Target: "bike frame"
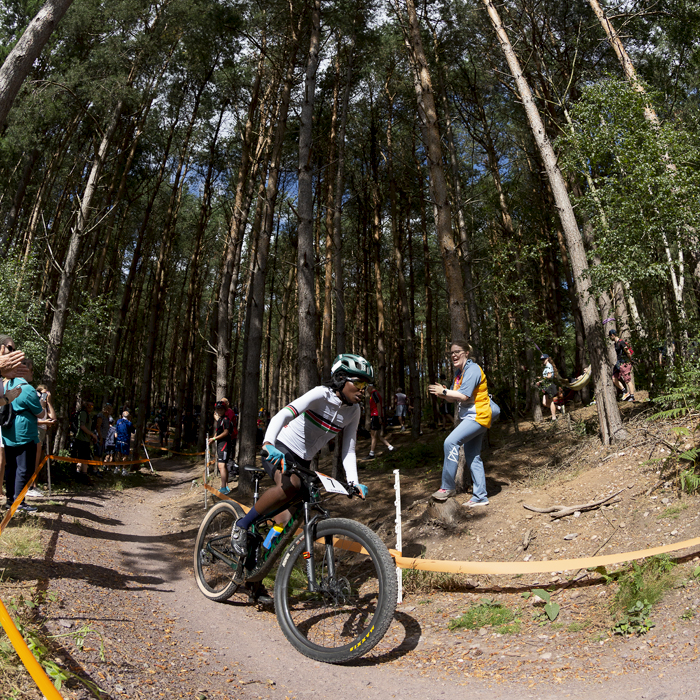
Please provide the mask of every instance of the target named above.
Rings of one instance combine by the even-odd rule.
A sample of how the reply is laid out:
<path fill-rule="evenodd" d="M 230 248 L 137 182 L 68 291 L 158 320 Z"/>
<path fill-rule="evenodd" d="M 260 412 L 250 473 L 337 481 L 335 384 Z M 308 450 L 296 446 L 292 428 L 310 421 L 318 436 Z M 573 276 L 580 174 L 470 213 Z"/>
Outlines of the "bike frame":
<path fill-rule="evenodd" d="M 251 524 L 251 531 L 257 536 L 256 528 L 284 511 L 290 510 L 293 515 L 286 525 L 281 537 L 273 544 L 259 569 L 266 565 L 271 569 L 285 547 L 280 546 L 288 529 L 297 530 L 301 525 L 304 534 L 306 566 L 310 592 L 319 592 L 320 586 L 316 580 L 313 548 L 317 523 L 330 517 L 330 513 L 320 505 L 319 499 L 320 495 L 316 483 L 318 479 L 316 473 L 293 463 L 289 472 L 298 475 L 302 481 L 302 487 L 297 495 L 274 510 L 259 516 Z M 332 538 L 326 538 L 325 545 L 329 576 L 333 577 L 335 573 Z M 260 479 L 265 475 L 265 471 L 256 469 L 253 473 L 254 487 L 254 503 L 258 501 Z M 217 552 L 213 552 L 231 566 L 237 562 Z M 256 577 L 256 570 L 252 569 L 251 575 Z M 252 550 L 247 557 L 253 555 Z M 311 513 L 317 511 L 316 515 Z"/>

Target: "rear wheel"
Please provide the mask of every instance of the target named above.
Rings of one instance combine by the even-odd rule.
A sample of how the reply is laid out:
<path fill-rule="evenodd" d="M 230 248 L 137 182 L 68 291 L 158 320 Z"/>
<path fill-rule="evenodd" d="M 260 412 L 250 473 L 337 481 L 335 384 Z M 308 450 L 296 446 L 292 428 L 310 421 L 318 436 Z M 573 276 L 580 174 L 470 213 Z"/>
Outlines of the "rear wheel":
<path fill-rule="evenodd" d="M 240 583 L 233 580 L 239 561 L 237 555 L 233 552 L 230 541 L 232 528 L 235 522 L 244 516 L 244 512 L 238 504 L 227 501 L 223 501 L 214 506 L 207 514 L 201 524 L 196 538 L 194 554 L 194 563 L 195 579 L 200 590 L 209 600 L 220 601 L 229 599 L 239 588 Z"/>
<path fill-rule="evenodd" d="M 376 645 L 385 634 L 393 618 L 397 602 L 397 581 L 393 560 L 381 539 L 366 526 L 348 519 L 330 519 L 318 523 L 313 551 L 317 591 L 310 593 L 303 535 L 282 558 L 275 584 L 275 605 L 278 621 L 286 637 L 296 649 L 308 657 L 327 663 L 343 663 L 362 656 Z"/>

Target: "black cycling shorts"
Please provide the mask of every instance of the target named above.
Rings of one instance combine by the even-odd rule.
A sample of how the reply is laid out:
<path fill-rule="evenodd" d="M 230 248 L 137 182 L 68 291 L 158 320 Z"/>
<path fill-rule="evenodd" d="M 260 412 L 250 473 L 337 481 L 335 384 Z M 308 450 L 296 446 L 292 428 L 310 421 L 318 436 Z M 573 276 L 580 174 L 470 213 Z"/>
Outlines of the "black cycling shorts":
<path fill-rule="evenodd" d="M 295 463 L 309 470 L 311 464 L 310 460 L 304 460 L 286 446 L 279 442 L 275 443 L 276 448 L 285 455 L 285 459 L 290 458 Z M 281 468 L 280 466 L 276 466 L 264 458 L 262 461 L 262 465 L 270 478 L 274 480 L 274 475 L 277 470 Z"/>

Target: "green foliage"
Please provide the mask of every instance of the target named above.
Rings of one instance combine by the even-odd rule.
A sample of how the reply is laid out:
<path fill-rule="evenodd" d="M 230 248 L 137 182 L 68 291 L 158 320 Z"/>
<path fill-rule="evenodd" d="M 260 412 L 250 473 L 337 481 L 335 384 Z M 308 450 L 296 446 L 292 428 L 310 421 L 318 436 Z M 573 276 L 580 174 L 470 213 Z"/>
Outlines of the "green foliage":
<path fill-rule="evenodd" d="M 61 666 L 55 659 L 55 650 L 50 648 L 50 640 L 65 638 L 71 638 L 79 650 L 83 649 L 86 640 L 89 635 L 96 635 L 99 640 L 99 652 L 101 661 L 105 662 L 104 644 L 102 635 L 87 624 L 77 629 L 67 633 L 58 635 L 49 635 L 44 639 L 37 628 L 32 624 L 33 611 L 41 604 L 47 600 L 56 601 L 55 595 L 40 591 L 36 591 L 32 598 L 26 599 L 22 595 L 18 599 L 12 598 L 7 606 L 15 613 L 15 625 L 37 660 L 51 679 L 58 691 L 65 682 L 72 678 L 83 684 L 98 699 L 104 691 L 89 679 L 84 678 Z M 10 641 L 0 640 L 0 661 L 6 663 L 15 653 Z"/>
<path fill-rule="evenodd" d="M 652 557 L 641 563 L 634 562 L 617 577 L 618 588 L 613 601 L 613 609 L 624 610 L 629 614 L 633 607 L 639 615 L 641 610 L 646 616 L 646 605 L 650 608 L 661 600 L 667 591 L 677 583 L 678 579 L 675 562 L 666 555 L 661 555 L 657 557 Z M 642 608 L 637 607 L 641 601 Z"/>
<path fill-rule="evenodd" d="M 511 610 L 499 602 L 493 601 L 490 599 L 484 599 L 480 603 L 469 608 L 466 613 L 452 620 L 448 624 L 448 629 L 453 630 L 462 628 L 469 629 L 478 629 L 486 626 L 499 627 L 498 633 L 503 633 L 499 629 L 504 629 L 515 620 L 515 613 Z"/>
<path fill-rule="evenodd" d="M 655 403 L 664 409 L 651 415 L 651 420 L 671 420 L 686 416 L 692 413 L 700 412 L 700 365 L 696 362 L 687 362 L 682 365 L 674 380 L 668 383 L 666 393 L 656 398 Z M 680 435 L 691 435 L 687 429 L 681 428 L 676 432 Z M 692 459 L 697 459 L 697 450 L 695 450 Z"/>
<path fill-rule="evenodd" d="M 542 599 L 545 603 L 543 610 L 547 616 L 550 622 L 552 622 L 558 617 L 560 610 L 560 606 L 556 603 L 551 601 L 551 597 L 550 593 L 543 589 L 535 589 L 531 592 Z"/>
<path fill-rule="evenodd" d="M 652 606 L 647 600 L 637 600 L 633 605 L 628 608 L 627 612 L 618 623 L 613 626 L 613 633 L 621 635 L 626 635 L 637 634 L 638 636 L 646 633 L 655 626 L 649 616 Z"/>
<path fill-rule="evenodd" d="M 684 362 L 672 376 L 665 394 L 657 397 L 654 402 L 664 409 L 651 415 L 651 420 L 677 420 L 700 412 L 700 365 L 695 362 Z M 673 431 L 676 436 L 676 442 L 672 445 L 666 444 L 671 448 L 672 454 L 669 460 L 674 465 L 682 465 L 679 476 L 680 488 L 687 493 L 694 493 L 700 490 L 700 476 L 696 472 L 700 455 L 700 448 L 695 444 L 689 447 L 687 441 L 692 439 L 696 444 L 697 440 L 695 433 L 699 430 L 700 423 L 696 423 L 692 431 L 683 426 L 674 426 Z"/>
<path fill-rule="evenodd" d="M 44 368 L 48 340 L 41 332 L 46 305 L 36 294 L 34 282 L 40 273 L 38 262 L 33 256 L 25 260 L 16 257 L 8 257 L 0 261 L 0 278 L 5 281 L 0 287 L 0 332 L 11 336 L 15 342 L 34 362 L 34 383 L 38 383 Z M 71 314 L 70 321 L 66 329 L 59 366 L 59 388 L 66 390 L 76 390 L 85 377 L 86 368 L 96 365 L 101 365 L 104 357 L 104 335 L 111 319 L 108 301 L 101 297 L 93 298 L 83 293 L 76 309 Z M 111 390 L 115 382 L 103 376 L 90 377 L 90 384 L 96 391 Z"/>

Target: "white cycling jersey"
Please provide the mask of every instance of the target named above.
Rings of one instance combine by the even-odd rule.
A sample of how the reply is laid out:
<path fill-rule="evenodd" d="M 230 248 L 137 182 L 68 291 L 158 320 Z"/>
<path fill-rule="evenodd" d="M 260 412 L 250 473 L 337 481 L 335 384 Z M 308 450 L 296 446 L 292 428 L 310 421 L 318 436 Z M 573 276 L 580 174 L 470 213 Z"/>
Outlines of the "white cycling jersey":
<path fill-rule="evenodd" d="M 348 482 L 356 484 L 358 480 L 355 449 L 357 428 L 359 423 L 361 410 L 359 405 L 348 405 L 342 402 L 333 389 L 323 386 L 317 386 L 289 404 L 272 418 L 266 431 L 264 441 L 274 444 L 277 440 L 304 460 L 311 460 L 320 450 L 325 445 L 343 429 L 342 460 Z"/>

